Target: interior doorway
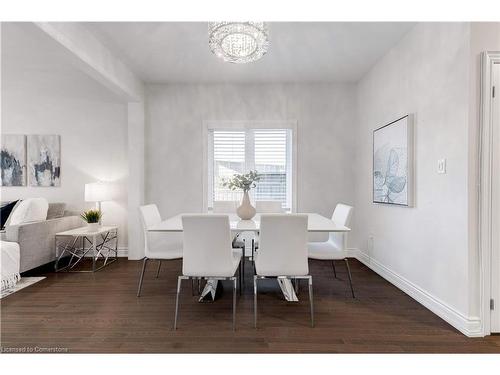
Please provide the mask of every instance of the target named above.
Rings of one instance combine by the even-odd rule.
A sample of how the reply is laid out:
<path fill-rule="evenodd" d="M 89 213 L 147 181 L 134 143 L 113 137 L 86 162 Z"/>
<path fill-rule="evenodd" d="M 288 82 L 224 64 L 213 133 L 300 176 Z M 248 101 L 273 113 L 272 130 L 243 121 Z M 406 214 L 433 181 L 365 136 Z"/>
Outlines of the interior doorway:
<path fill-rule="evenodd" d="M 497 61 L 492 64 L 492 86 L 491 109 L 493 144 L 493 163 L 491 171 L 492 173 L 492 211 L 491 272 L 491 307 L 490 311 L 491 333 L 500 333 L 500 94 L 500 61 Z"/>
<path fill-rule="evenodd" d="M 500 333 L 500 52 L 483 52 L 481 56 L 481 77 L 480 140 L 480 189 L 479 212 L 480 260 L 480 272 L 481 292 L 480 290 L 482 332 L 485 336 L 491 333 Z"/>

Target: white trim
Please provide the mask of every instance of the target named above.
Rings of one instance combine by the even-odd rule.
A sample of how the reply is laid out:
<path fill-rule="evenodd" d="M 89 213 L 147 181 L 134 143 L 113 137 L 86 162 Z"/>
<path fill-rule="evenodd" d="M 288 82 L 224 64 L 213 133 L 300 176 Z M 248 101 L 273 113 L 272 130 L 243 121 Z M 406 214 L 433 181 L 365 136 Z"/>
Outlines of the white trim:
<path fill-rule="evenodd" d="M 210 183 L 209 181 L 211 172 L 208 168 L 208 155 L 210 150 L 208 148 L 209 142 L 208 138 L 209 134 L 209 128 L 206 122 L 204 120 L 202 123 L 202 206 L 202 212 L 208 212 L 208 191 Z M 212 169 L 212 167 L 209 168 Z"/>
<path fill-rule="evenodd" d="M 203 121 L 204 127 L 208 130 L 234 130 L 257 129 L 291 129 L 296 131 L 297 125 L 297 120 L 252 120 L 248 121 L 244 120 L 223 120 L 219 121 L 213 120 L 208 121 Z"/>
<path fill-rule="evenodd" d="M 121 257 L 128 258 L 128 247 L 119 247 L 118 250 L 118 257 Z"/>
<path fill-rule="evenodd" d="M 481 55 L 481 70 L 480 111 L 480 143 L 479 147 L 480 167 L 480 171 L 479 202 L 478 206 L 479 212 L 479 241 L 480 283 L 480 315 L 482 322 L 482 332 L 486 335 L 491 334 L 490 323 L 491 317 L 490 306 L 491 290 L 490 286 L 491 280 L 492 223 L 492 212 L 491 208 L 492 200 L 492 184 L 493 148 L 491 104 L 492 104 L 491 92 L 492 86 L 492 65 L 495 63 L 500 63 L 500 52 L 483 52 Z"/>
<path fill-rule="evenodd" d="M 367 254 L 357 249 L 352 248 L 347 250 L 349 256 L 357 259 L 369 268 L 391 283 L 418 302 L 451 325 L 468 337 L 482 337 L 483 333 L 481 327 L 481 321 L 479 317 L 467 317 L 451 306 L 390 269 Z"/>
<path fill-rule="evenodd" d="M 213 129 L 222 130 L 235 130 L 258 129 L 290 129 L 292 133 L 292 203 L 291 212 L 297 212 L 297 156 L 298 154 L 297 143 L 298 131 L 297 133 L 298 124 L 298 120 L 247 120 L 224 120 L 220 121 L 214 120 L 203 120 L 202 123 L 202 160 L 202 192 L 203 212 L 208 212 L 208 204 L 209 174 L 208 157 L 209 151 L 208 147 L 209 143 L 208 141 L 209 131 Z"/>
<path fill-rule="evenodd" d="M 297 158 L 298 152 L 298 125 L 297 121 L 294 121 L 291 128 L 292 132 L 292 171 L 291 169 L 292 175 L 292 203 L 291 212 L 298 212 L 297 202 L 298 192 L 297 185 L 298 157 Z"/>

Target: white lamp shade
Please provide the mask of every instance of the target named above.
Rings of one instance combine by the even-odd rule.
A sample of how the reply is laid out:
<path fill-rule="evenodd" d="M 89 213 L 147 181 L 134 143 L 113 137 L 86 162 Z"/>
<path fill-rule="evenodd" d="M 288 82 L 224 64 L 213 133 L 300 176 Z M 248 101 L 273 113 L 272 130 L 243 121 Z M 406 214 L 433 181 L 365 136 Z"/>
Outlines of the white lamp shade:
<path fill-rule="evenodd" d="M 85 201 L 90 202 L 100 202 L 107 201 L 112 199 L 112 194 L 110 185 L 106 183 L 102 182 L 95 182 L 91 183 L 85 184 Z"/>

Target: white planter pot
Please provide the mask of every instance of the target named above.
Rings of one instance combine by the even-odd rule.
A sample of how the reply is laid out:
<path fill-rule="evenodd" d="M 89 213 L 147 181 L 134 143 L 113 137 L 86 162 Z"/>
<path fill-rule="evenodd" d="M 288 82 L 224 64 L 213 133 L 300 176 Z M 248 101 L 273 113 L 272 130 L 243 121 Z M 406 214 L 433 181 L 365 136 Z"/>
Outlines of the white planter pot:
<path fill-rule="evenodd" d="M 243 220 L 248 220 L 252 219 L 255 215 L 256 214 L 256 210 L 251 204 L 248 192 L 245 192 L 242 199 L 241 205 L 237 208 L 236 212 L 239 217 Z"/>
<path fill-rule="evenodd" d="M 89 232 L 96 231 L 100 228 L 101 225 L 98 223 L 87 223 L 87 228 Z"/>

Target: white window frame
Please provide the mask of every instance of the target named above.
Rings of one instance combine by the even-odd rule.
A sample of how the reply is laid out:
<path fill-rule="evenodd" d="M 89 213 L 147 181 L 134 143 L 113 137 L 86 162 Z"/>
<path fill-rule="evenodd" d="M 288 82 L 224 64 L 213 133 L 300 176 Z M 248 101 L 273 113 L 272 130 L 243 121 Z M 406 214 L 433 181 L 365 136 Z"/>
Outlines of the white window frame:
<path fill-rule="evenodd" d="M 291 212 L 296 212 L 297 206 L 297 120 L 273 121 L 246 121 L 242 120 L 236 121 L 218 121 L 213 120 L 209 121 L 203 121 L 202 127 L 203 135 L 203 198 L 203 209 L 205 213 L 209 210 L 208 202 L 209 190 L 213 189 L 210 183 L 213 165 L 208 162 L 209 153 L 214 151 L 208 148 L 213 146 L 213 142 L 209 142 L 210 130 L 243 131 L 254 129 L 287 129 L 291 130 L 291 141 L 287 148 L 291 155 L 288 155 L 291 161 L 291 165 L 286 166 L 292 170 L 287 170 L 287 174 L 291 173 L 292 178 L 289 179 L 287 189 L 291 188 L 292 193 L 291 202 L 292 203 Z"/>

